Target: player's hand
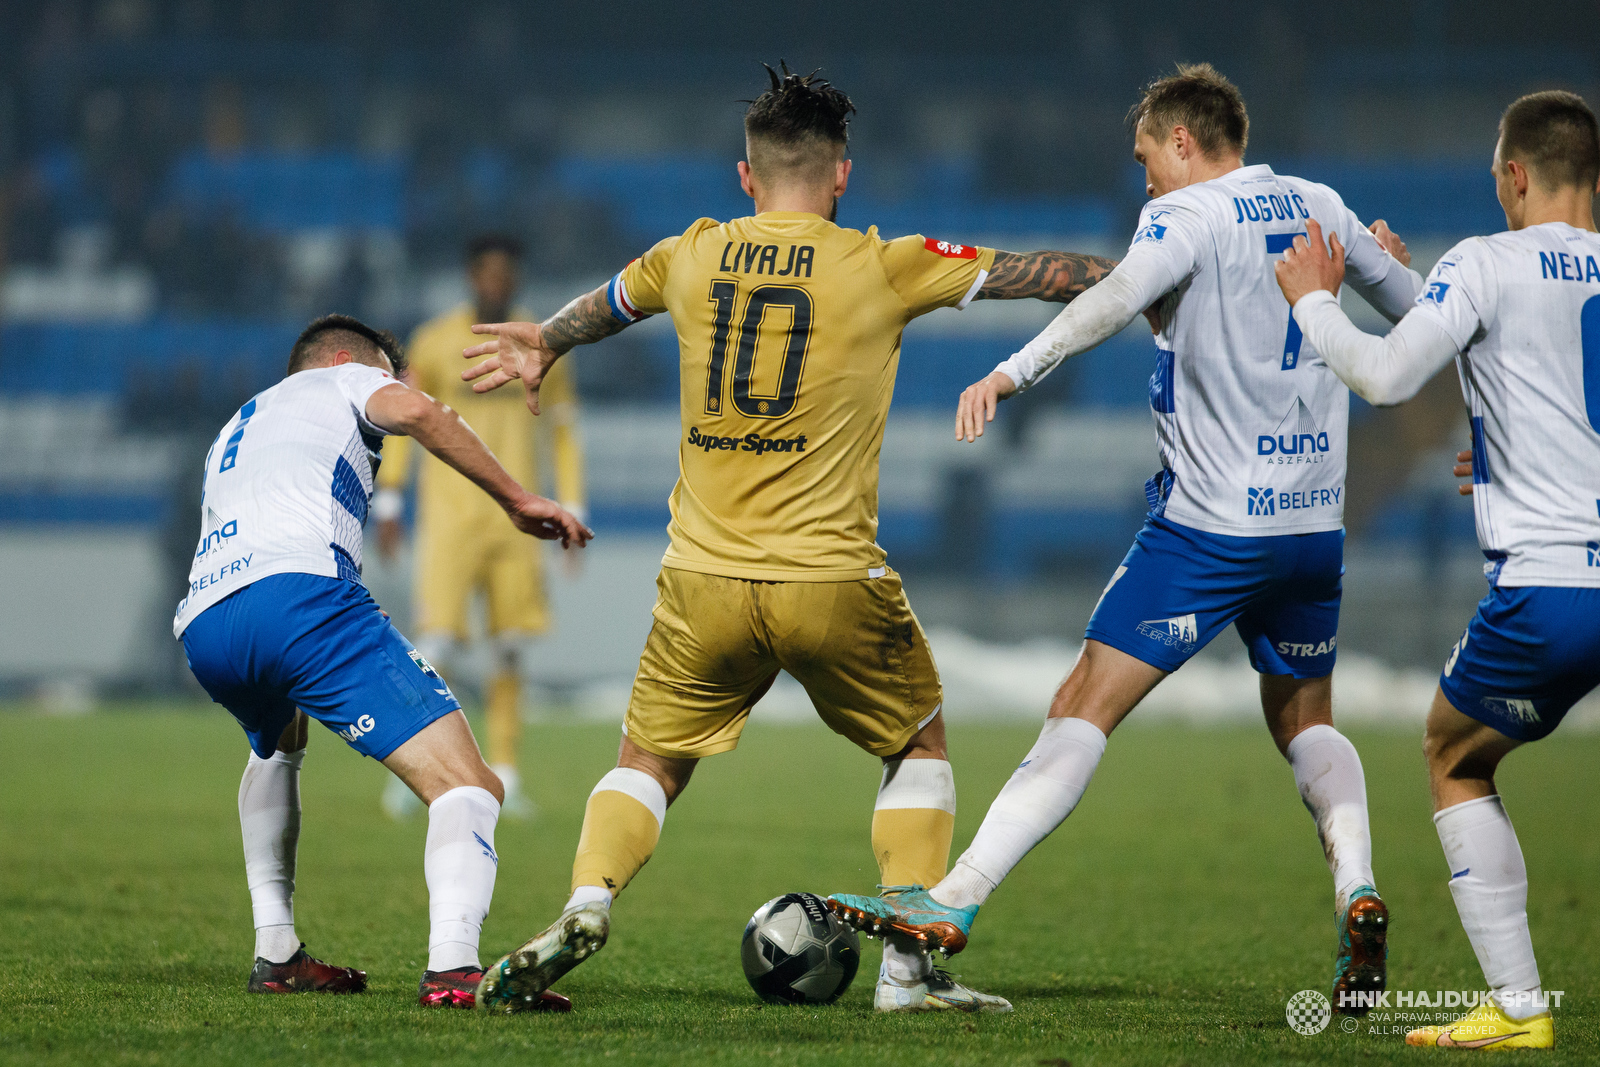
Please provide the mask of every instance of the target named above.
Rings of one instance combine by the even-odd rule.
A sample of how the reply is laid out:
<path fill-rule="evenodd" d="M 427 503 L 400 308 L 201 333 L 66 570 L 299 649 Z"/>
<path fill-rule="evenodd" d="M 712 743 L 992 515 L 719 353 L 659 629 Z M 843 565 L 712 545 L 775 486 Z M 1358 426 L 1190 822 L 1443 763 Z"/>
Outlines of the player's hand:
<path fill-rule="evenodd" d="M 1319 290 L 1326 290 L 1337 295 L 1343 280 L 1345 263 L 1345 251 L 1336 234 L 1329 235 L 1332 256 L 1324 245 L 1321 227 L 1315 219 L 1306 219 L 1309 239 L 1297 235 L 1291 248 L 1285 251 L 1283 260 L 1275 266 L 1275 275 L 1279 285 L 1291 307 L 1307 294 Z"/>
<path fill-rule="evenodd" d="M 1379 244 L 1404 266 L 1410 267 L 1411 257 L 1408 248 L 1404 241 L 1390 229 L 1385 221 L 1381 219 L 1371 224 L 1368 228 Z"/>
<path fill-rule="evenodd" d="M 1473 484 L 1471 480 L 1473 473 L 1473 452 L 1470 448 L 1458 452 L 1456 458 L 1457 462 L 1453 469 L 1453 476 L 1460 478 L 1469 478 L 1467 482 L 1458 484 L 1458 494 L 1465 496 L 1473 495 Z"/>
<path fill-rule="evenodd" d="M 495 335 L 493 339 L 463 350 L 463 358 L 474 359 L 485 355 L 489 358 L 462 373 L 462 380 L 473 382 L 473 391 L 481 393 L 494 390 L 512 381 L 520 379 L 525 390 L 527 406 L 534 415 L 539 414 L 539 388 L 546 371 L 561 355 L 544 345 L 541 326 L 537 323 L 511 322 L 490 324 L 476 324 L 471 327 L 473 333 Z"/>
<path fill-rule="evenodd" d="M 397 556 L 403 539 L 403 528 L 399 519 L 382 519 L 378 525 L 378 540 L 379 554 L 382 560 L 387 563 L 392 563 Z"/>
<path fill-rule="evenodd" d="M 581 548 L 595 536 L 593 531 L 554 501 L 525 491 L 519 498 L 504 506 L 514 525 L 521 531 L 544 540 L 560 540 L 565 549 L 575 542 Z"/>
<path fill-rule="evenodd" d="M 1008 375 L 995 370 L 985 378 L 964 390 L 959 401 L 955 429 L 956 439 L 972 442 L 977 438 L 983 436 L 985 423 L 994 421 L 997 402 L 1016 393 L 1016 385 Z"/>

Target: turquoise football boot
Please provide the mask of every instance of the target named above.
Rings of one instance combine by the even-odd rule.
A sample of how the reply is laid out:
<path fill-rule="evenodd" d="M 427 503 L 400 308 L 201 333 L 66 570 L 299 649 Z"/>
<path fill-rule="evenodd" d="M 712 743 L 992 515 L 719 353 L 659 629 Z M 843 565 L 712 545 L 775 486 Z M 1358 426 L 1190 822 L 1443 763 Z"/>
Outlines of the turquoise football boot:
<path fill-rule="evenodd" d="M 1353 891 L 1343 915 L 1338 917 L 1339 944 L 1332 994 L 1333 1011 L 1338 1014 L 1365 1016 L 1376 1004 L 1377 997 L 1386 987 L 1387 936 L 1389 917 L 1387 909 L 1374 887 L 1364 884 Z"/>
<path fill-rule="evenodd" d="M 902 934 L 926 948 L 937 948 L 947 957 L 959 952 L 966 946 L 970 929 L 979 909 L 977 905 L 962 909 L 948 907 L 934 900 L 923 885 L 906 886 L 880 886 L 882 895 L 875 897 L 846 894 L 831 895 L 827 899 L 828 906 L 845 923 L 871 936 L 883 936 L 890 933 Z"/>

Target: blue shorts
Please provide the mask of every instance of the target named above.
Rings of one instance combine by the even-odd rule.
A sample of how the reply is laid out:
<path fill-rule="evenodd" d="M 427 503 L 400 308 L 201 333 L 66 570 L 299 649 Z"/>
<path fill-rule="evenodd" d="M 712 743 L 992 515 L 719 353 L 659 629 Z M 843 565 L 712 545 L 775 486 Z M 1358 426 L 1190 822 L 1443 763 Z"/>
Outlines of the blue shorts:
<path fill-rule="evenodd" d="M 1307 534 L 1246 537 L 1211 534 L 1151 515 L 1107 587 L 1089 621 L 1086 637 L 1104 643 L 1164 671 L 1174 672 L 1232 622 L 1246 645 L 1252 667 L 1259 673 L 1312 679 L 1332 673 L 1336 656 L 1336 637 L 1342 588 L 1343 530 Z"/>
<path fill-rule="evenodd" d="M 1464 635 L 1453 650 L 1440 677 L 1440 689 L 1458 711 L 1516 740 L 1533 741 L 1548 735 L 1577 701 L 1600 684 L 1600 589 L 1557 587 L 1493 587 L 1480 604 Z"/>
<path fill-rule="evenodd" d="M 246 731 L 252 749 L 263 758 L 270 757 L 297 707 L 329 727 L 360 753 L 381 760 L 429 724 L 461 707 L 447 685 L 383 614 L 362 585 L 347 579 L 291 573 L 268 576 L 232 594 L 192 619 L 182 637 L 191 671 L 213 700 L 228 709 Z"/>

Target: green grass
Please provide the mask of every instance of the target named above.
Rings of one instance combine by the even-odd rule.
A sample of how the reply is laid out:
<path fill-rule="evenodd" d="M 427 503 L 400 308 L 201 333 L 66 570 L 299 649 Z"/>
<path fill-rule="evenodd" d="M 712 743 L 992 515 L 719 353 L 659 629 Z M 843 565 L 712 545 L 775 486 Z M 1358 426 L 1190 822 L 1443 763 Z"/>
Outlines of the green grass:
<path fill-rule="evenodd" d="M 425 953 L 424 822 L 389 824 L 375 804 L 385 772 L 318 729 L 306 764 L 297 910 L 301 935 L 322 958 L 368 969 L 372 989 L 362 997 L 251 997 L 242 992 L 253 946 L 234 801 L 245 750 L 236 727 L 220 710 L 146 709 L 70 719 L 0 712 L 0 1061 L 14 1063 L 541 1063 L 1201 1064 L 1412 1061 L 1444 1055 L 1403 1048 L 1399 1037 L 1331 1029 L 1307 1039 L 1285 1026 L 1285 1000 L 1301 988 L 1327 989 L 1333 944 L 1330 883 L 1311 824 L 1264 730 L 1128 726 L 1114 740 L 1083 806 L 986 905 L 970 948 L 953 962 L 971 983 L 1012 998 L 1018 1010 L 1004 1017 L 876 1017 L 869 1008 L 876 947 L 866 947 L 862 976 L 838 1004 L 821 1010 L 765 1007 L 747 989 L 738 964 L 739 933 L 751 911 L 784 890 L 869 890 L 876 880 L 867 840 L 877 763 L 820 727 L 751 727 L 740 751 L 707 761 L 670 816 L 656 857 L 616 906 L 611 944 L 558 986 L 576 1002 L 572 1015 L 499 1018 L 419 1010 L 413 996 Z M 1592 786 L 1600 738 L 1562 735 L 1513 756 L 1501 778 L 1530 864 L 1532 926 L 1547 986 L 1567 990 L 1552 1063 L 1593 1062 L 1600 1053 L 1593 988 L 1600 969 L 1600 917 L 1594 911 L 1600 801 Z M 1482 979 L 1451 905 L 1413 735 L 1355 734 L 1367 768 L 1380 884 L 1394 914 L 1391 989 L 1475 988 Z M 526 774 L 543 814 L 534 824 L 501 823 L 498 891 L 483 943 L 492 957 L 544 926 L 562 905 L 586 793 L 615 757 L 615 726 L 539 725 L 528 729 Z M 962 797 L 958 851 L 1037 730 L 1031 725 L 958 725 L 949 731 Z"/>

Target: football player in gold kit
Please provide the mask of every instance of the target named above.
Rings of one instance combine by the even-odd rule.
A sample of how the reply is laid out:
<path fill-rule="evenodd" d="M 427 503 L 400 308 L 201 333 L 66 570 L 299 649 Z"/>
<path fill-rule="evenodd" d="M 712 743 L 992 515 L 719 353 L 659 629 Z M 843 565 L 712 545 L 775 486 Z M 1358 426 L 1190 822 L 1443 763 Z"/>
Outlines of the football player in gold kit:
<path fill-rule="evenodd" d="M 551 628 L 541 546 L 518 533 L 496 508 L 483 506 L 483 493 L 442 462 L 396 437 L 379 472 L 374 503 L 383 555 L 392 556 L 400 540 L 401 496 L 417 459 L 417 511 L 413 600 L 418 649 L 448 678 L 469 633 L 468 615 L 475 593 L 484 594 L 486 628 L 496 664 L 485 690 L 488 762 L 505 787 L 504 816 L 530 818 L 535 809 L 521 787 L 517 752 L 521 733 L 519 667 L 528 642 Z M 473 299 L 419 326 L 408 345 L 412 385 L 449 405 L 486 441 L 522 484 L 538 487 L 543 481 L 542 445 L 548 444 L 554 467 L 554 495 L 573 514 L 584 514 L 583 459 L 577 428 L 577 397 L 570 365 L 557 366 L 544 384 L 546 433 L 541 434 L 516 396 L 478 395 L 464 384 L 459 373 L 462 347 L 474 342 L 472 323 L 514 315 L 521 245 L 511 237 L 489 234 L 475 238 L 467 247 L 466 266 Z M 398 819 L 422 807 L 396 778 L 383 794 L 384 809 Z"/>
<path fill-rule="evenodd" d="M 602 778 L 588 801 L 567 907 L 553 925 L 486 971 L 478 1005 L 506 1013 L 536 1007 L 540 992 L 606 942 L 611 901 L 650 859 L 668 806 L 687 785 L 698 759 L 734 748 L 751 708 L 783 669 L 800 682 L 829 727 L 883 760 L 884 773 L 872 824 L 872 845 L 885 885 L 933 884 L 946 870 L 956 801 L 941 714 L 941 684 L 925 636 L 877 539 L 878 459 L 906 324 L 923 313 L 980 299 L 1071 300 L 1110 270 L 1113 261 L 1056 251 L 1021 255 L 913 236 L 888 241 L 832 222 L 852 168 L 845 152 L 850 99 L 824 81 L 783 71 L 745 116 L 748 161 L 737 165 L 743 189 L 755 200 L 756 215 L 721 223 L 706 218 L 656 245 L 602 287 L 574 301 L 543 325 L 508 323 L 473 327 L 496 337 L 465 352 L 492 357 L 462 375 L 484 391 L 521 379 L 530 409 L 538 413 L 541 383 L 564 352 L 598 341 L 651 314 L 669 313 L 681 343 L 681 475 L 671 498 L 670 546 L 663 561 L 653 625 L 636 675 L 617 767 Z M 956 984 L 916 943 L 889 941 L 875 996 L 879 1011 L 1009 1011 L 1009 1002 Z"/>

